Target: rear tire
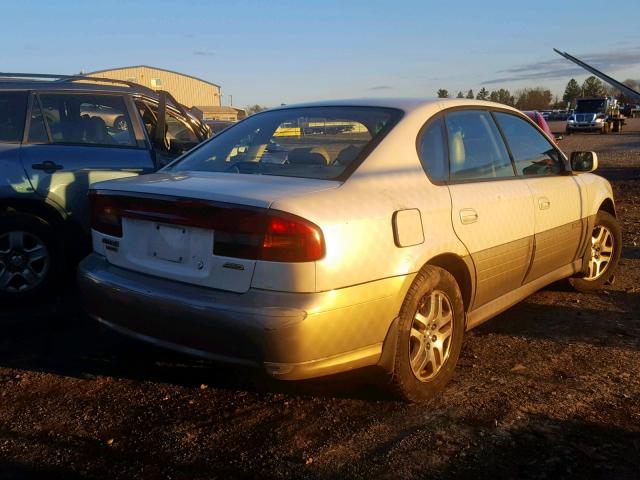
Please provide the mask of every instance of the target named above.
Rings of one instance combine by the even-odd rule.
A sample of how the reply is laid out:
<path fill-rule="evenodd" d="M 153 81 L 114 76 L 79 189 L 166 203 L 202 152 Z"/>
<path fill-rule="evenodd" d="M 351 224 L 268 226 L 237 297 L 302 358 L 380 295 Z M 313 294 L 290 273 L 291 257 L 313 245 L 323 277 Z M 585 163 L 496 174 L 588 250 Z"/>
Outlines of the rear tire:
<path fill-rule="evenodd" d="M 591 246 L 592 252 L 590 258 L 588 271 L 586 276 L 581 278 L 570 278 L 569 281 L 575 290 L 586 293 L 601 290 L 610 279 L 614 273 L 621 255 L 622 245 L 621 231 L 619 223 L 616 218 L 607 212 L 600 210 L 596 216 L 594 227 L 592 233 Z"/>
<path fill-rule="evenodd" d="M 393 389 L 397 395 L 410 402 L 420 402 L 429 400 L 441 391 L 452 376 L 460 353 L 465 325 L 464 307 L 461 292 L 453 276 L 445 270 L 432 266 L 426 266 L 417 275 L 405 298 L 400 312 L 396 348 L 396 356 L 391 380 Z"/>
<path fill-rule="evenodd" d="M 62 256 L 62 249 L 52 230 L 47 223 L 34 216 L 17 214 L 0 217 L 0 304 L 9 304 L 26 303 L 46 298 L 56 291 L 53 281 L 60 278 L 64 263 Z"/>

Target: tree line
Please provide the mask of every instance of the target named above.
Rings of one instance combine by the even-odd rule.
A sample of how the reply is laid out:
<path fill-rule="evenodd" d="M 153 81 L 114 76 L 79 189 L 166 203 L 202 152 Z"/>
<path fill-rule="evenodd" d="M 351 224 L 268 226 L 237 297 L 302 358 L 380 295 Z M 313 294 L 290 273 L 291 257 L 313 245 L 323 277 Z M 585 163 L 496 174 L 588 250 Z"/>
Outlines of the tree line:
<path fill-rule="evenodd" d="M 455 98 L 462 98 L 484 100 L 505 104 L 523 110 L 563 109 L 575 106 L 575 100 L 580 97 L 597 97 L 608 95 L 616 97 L 620 102 L 625 103 L 629 101 L 619 90 L 608 86 L 595 76 L 589 76 L 581 85 L 573 78 L 569 80 L 562 98 L 553 95 L 550 89 L 543 87 L 534 87 L 519 89 L 512 94 L 509 90 L 502 88 L 490 91 L 483 87 L 475 94 L 470 88 L 465 95 L 462 90 L 458 92 Z M 438 98 L 452 98 L 447 89 L 438 89 L 437 94 Z M 629 78 L 622 83 L 633 89 L 638 89 L 638 82 Z"/>

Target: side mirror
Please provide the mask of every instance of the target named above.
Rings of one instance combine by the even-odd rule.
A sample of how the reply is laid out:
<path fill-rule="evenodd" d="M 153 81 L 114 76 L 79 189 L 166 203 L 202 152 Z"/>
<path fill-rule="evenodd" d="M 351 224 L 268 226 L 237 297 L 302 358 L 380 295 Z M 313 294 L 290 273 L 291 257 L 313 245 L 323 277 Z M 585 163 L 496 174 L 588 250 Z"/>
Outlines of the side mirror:
<path fill-rule="evenodd" d="M 598 161 L 597 154 L 591 151 L 586 151 L 582 152 L 572 152 L 570 158 L 571 167 L 573 171 L 578 172 L 592 172 L 597 169 L 598 165 Z"/>

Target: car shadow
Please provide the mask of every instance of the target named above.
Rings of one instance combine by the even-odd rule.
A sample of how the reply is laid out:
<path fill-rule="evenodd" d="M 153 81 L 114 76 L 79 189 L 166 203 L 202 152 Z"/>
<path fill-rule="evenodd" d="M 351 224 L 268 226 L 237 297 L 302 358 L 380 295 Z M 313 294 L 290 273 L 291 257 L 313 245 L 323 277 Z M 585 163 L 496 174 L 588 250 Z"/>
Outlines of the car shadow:
<path fill-rule="evenodd" d="M 509 428 L 487 428 L 479 442 L 475 442 L 459 457 L 433 472 L 433 478 L 472 478 L 476 480 L 502 478 L 576 478 L 632 480 L 638 478 L 638 457 L 640 453 L 640 433 L 634 430 L 596 423 L 580 418 L 557 419 L 538 414 L 526 416 L 520 423 Z"/>
<path fill-rule="evenodd" d="M 4 333 L 0 341 L 0 366 L 5 368 L 43 372 L 71 377 L 88 379 L 104 376 L 142 381 L 152 381 L 196 388 L 203 384 L 220 389 L 308 396 L 324 396 L 342 398 L 372 400 L 393 400 L 384 387 L 385 378 L 380 370 L 374 367 L 330 376 L 322 379 L 291 382 L 274 380 L 259 369 L 229 365 L 185 355 L 122 336 L 91 320 L 75 304 L 75 292 L 46 305 L 5 309 L 0 315 L 0 323 Z"/>
<path fill-rule="evenodd" d="M 599 346 L 614 347 L 635 350 L 640 350 L 640 323 L 636 313 L 640 308 L 640 294 L 617 291 L 609 291 L 605 294 L 578 294 L 571 305 L 551 305 L 544 303 L 538 303 L 531 299 L 521 302 L 475 330 L 473 335 L 480 336 L 496 334 L 545 339 L 566 344 L 579 342 Z M 598 296 L 601 300 L 604 295 L 609 308 L 600 308 L 601 302 L 593 302 Z M 551 289 L 558 284 L 560 288 L 565 288 L 563 282 L 547 287 Z"/>
<path fill-rule="evenodd" d="M 378 401 L 393 399 L 385 388 L 386 377 L 375 367 L 313 380 L 290 382 L 274 380 L 258 369 L 232 366 L 180 354 L 119 335 L 91 320 L 76 306 L 76 293 L 72 292 L 65 297 L 47 305 L 17 308 L 0 312 L 0 323 L 4 333 L 0 341 L 0 367 L 51 373 L 58 375 L 88 379 L 104 376 L 142 381 L 151 381 L 196 388 L 203 384 L 219 389 L 265 393 L 281 393 L 289 395 L 330 397 Z M 539 304 L 531 301 L 521 302 L 473 331 L 475 337 L 496 334 L 550 339 L 559 343 L 583 342 L 592 344 L 640 349 L 640 322 L 634 319 L 634 312 L 640 308 L 640 295 L 613 291 L 606 296 L 613 309 L 609 312 L 593 307 Z M 562 281 L 547 287 L 550 291 L 567 288 Z M 626 305 L 629 311 L 621 313 L 615 305 Z"/>

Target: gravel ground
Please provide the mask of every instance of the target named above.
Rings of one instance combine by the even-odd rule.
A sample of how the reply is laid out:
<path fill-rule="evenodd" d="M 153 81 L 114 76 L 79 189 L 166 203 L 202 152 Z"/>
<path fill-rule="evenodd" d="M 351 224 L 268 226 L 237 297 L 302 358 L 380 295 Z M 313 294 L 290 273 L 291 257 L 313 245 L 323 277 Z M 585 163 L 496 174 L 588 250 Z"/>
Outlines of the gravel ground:
<path fill-rule="evenodd" d="M 275 478 L 307 477 L 312 478 L 481 478 L 490 477 L 638 479 L 640 472 L 640 222 L 640 119 L 635 119 L 618 135 L 581 134 L 565 137 L 560 146 L 567 152 L 578 149 L 598 151 L 601 174 L 613 182 L 623 231 L 624 249 L 616 283 L 601 294 L 577 294 L 560 283 L 549 287 L 468 334 L 454 379 L 441 395 L 428 405 L 412 405 L 390 400 L 377 385 L 375 371 L 364 372 L 363 379 L 342 375 L 322 382 L 276 383 L 255 372 L 234 369 L 169 353 L 125 339 L 97 327 L 74 310 L 74 293 L 58 304 L 0 313 L 0 479 L 81 478 L 144 479 Z M 562 131 L 563 124 L 551 123 L 553 131 Z"/>

